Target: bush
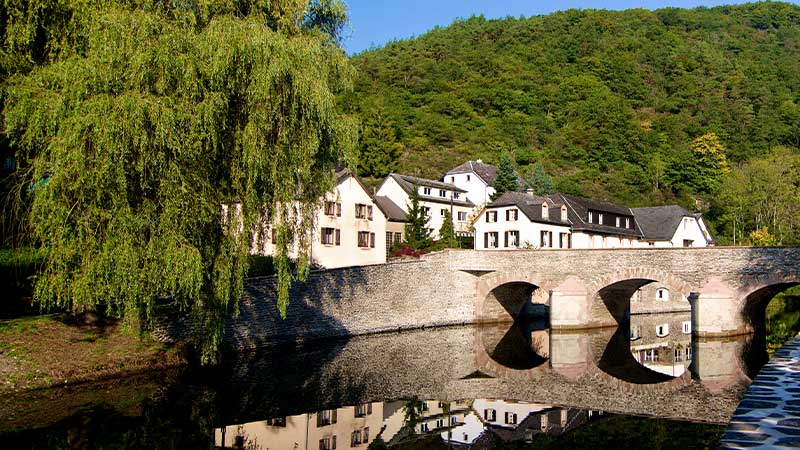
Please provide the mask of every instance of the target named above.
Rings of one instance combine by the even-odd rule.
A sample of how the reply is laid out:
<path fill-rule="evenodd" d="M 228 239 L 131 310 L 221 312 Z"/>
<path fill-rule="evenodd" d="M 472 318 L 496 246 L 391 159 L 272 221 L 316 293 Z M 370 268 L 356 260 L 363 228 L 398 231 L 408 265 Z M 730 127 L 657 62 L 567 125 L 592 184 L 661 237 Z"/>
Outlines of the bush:
<path fill-rule="evenodd" d="M 4 290 L 3 301 L 0 305 L 0 318 L 12 318 L 37 312 L 32 304 L 33 279 L 38 269 L 44 262 L 42 251 L 29 247 L 18 249 L 5 248 L 0 250 L 0 285 Z"/>

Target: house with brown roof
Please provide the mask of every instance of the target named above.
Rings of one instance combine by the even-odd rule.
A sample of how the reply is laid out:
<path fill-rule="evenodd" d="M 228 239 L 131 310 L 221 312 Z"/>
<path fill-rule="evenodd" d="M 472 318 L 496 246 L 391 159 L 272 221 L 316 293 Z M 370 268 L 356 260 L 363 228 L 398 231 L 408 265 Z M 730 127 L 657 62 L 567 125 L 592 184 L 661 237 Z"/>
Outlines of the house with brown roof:
<path fill-rule="evenodd" d="M 443 179 L 446 182 L 456 186 L 466 191 L 466 196 L 470 201 L 479 206 L 487 204 L 491 201 L 491 196 L 495 194 L 494 184 L 497 177 L 498 168 L 493 165 L 485 163 L 480 159 L 474 161 L 470 160 L 454 168 L 447 172 Z M 528 184 L 517 174 L 518 183 L 521 189 Z"/>
<path fill-rule="evenodd" d="M 693 214 L 679 205 L 668 205 L 664 206 L 633 208 L 632 210 L 643 233 L 640 245 L 654 247 L 703 247 L 714 245 L 715 242 L 704 221 L 701 214 Z"/>

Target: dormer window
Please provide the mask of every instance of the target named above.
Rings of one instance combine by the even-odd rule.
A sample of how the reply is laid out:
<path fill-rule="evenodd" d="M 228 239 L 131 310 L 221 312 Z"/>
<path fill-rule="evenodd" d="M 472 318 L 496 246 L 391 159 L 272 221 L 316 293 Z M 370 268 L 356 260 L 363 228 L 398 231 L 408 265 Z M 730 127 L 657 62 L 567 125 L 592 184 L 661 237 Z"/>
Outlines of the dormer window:
<path fill-rule="evenodd" d="M 423 190 L 423 195 L 431 195 L 431 188 L 429 187 L 424 187 Z"/>
<path fill-rule="evenodd" d="M 598 224 L 603 224 L 603 215 L 602 213 L 598 213 Z"/>
<path fill-rule="evenodd" d="M 625 228 L 631 228 L 631 224 L 630 219 L 631 218 L 627 217 L 625 219 Z"/>
<path fill-rule="evenodd" d="M 566 206 L 561 205 L 561 221 L 565 222 L 568 220 L 567 217 L 567 211 Z"/>
<path fill-rule="evenodd" d="M 446 198 L 446 191 L 441 189 L 439 191 L 439 196 L 443 198 Z"/>
<path fill-rule="evenodd" d="M 620 217 L 616 217 L 616 227 L 618 227 L 618 229 L 621 225 L 621 219 Z"/>
<path fill-rule="evenodd" d="M 541 215 L 543 219 L 548 219 L 549 217 L 549 209 L 546 203 L 543 203 L 542 206 Z"/>
<path fill-rule="evenodd" d="M 589 211 L 588 214 L 588 223 L 593 223 L 593 217 L 594 215 L 592 211 Z"/>

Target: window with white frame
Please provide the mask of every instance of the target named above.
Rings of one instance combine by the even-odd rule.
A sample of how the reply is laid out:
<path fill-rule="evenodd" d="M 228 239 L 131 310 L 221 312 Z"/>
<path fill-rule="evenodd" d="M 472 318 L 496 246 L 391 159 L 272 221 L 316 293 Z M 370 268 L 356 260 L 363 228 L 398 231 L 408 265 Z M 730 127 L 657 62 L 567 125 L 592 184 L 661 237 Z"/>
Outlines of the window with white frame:
<path fill-rule="evenodd" d="M 656 290 L 656 299 L 660 301 L 669 301 L 669 293 L 668 289 L 664 288 L 660 288 Z"/>
<path fill-rule="evenodd" d="M 512 230 L 510 231 L 506 231 L 504 235 L 505 247 L 510 248 L 516 248 L 519 244 L 519 230 Z"/>
<path fill-rule="evenodd" d="M 488 211 L 486 214 L 486 222 L 488 223 L 492 223 L 497 222 L 497 211 Z"/>
<path fill-rule="evenodd" d="M 366 231 L 359 231 L 357 236 L 358 240 L 358 247 L 363 248 L 369 248 L 370 246 L 370 232 Z"/>
<path fill-rule="evenodd" d="M 436 420 L 436 428 L 443 428 L 444 426 L 444 420 L 440 418 Z"/>
<path fill-rule="evenodd" d="M 324 227 L 321 230 L 321 243 L 324 245 L 340 245 L 340 230 L 338 229 Z"/>
<path fill-rule="evenodd" d="M 373 208 L 371 205 L 361 204 L 355 204 L 355 217 L 358 219 L 364 219 L 373 220 Z"/>
<path fill-rule="evenodd" d="M 440 189 L 439 192 L 439 196 L 443 198 L 446 198 L 446 190 Z"/>
<path fill-rule="evenodd" d="M 588 221 L 589 223 L 593 223 L 593 221 L 594 215 L 592 211 L 589 211 L 588 214 Z"/>
<path fill-rule="evenodd" d="M 484 412 L 484 420 L 492 422 L 496 421 L 496 410 L 492 409 L 485 409 Z"/>
<path fill-rule="evenodd" d="M 430 208 L 428 207 L 423 206 L 422 208 L 423 212 L 427 218 L 430 214 Z"/>
<path fill-rule="evenodd" d="M 621 225 L 621 219 L 618 215 L 616 218 L 616 227 L 618 227 L 618 229 Z"/>
<path fill-rule="evenodd" d="M 625 228 L 631 228 L 631 224 L 630 219 L 631 218 L 627 217 L 625 219 Z"/>
<path fill-rule="evenodd" d="M 431 188 L 429 187 L 423 187 L 423 195 L 431 195 Z"/>
<path fill-rule="evenodd" d="M 692 358 L 692 350 L 691 346 L 688 346 L 684 349 L 685 353 L 685 361 L 690 361 Z"/>
<path fill-rule="evenodd" d="M 667 323 L 663 323 L 665 324 L 661 324 L 656 327 L 656 333 L 657 337 L 664 337 L 668 336 L 670 331 L 669 328 L 669 324 Z"/>
<path fill-rule="evenodd" d="M 447 212 L 447 209 L 443 208 L 441 208 L 440 211 L 440 216 L 445 217 Z"/>
<path fill-rule="evenodd" d="M 506 221 L 517 221 L 518 219 L 518 210 L 516 209 L 508 209 L 510 210 L 506 210 Z"/>
<path fill-rule="evenodd" d="M 682 330 L 683 334 L 691 334 L 692 330 L 691 323 L 691 321 L 683 321 L 682 324 Z"/>
<path fill-rule="evenodd" d="M 630 330 L 630 340 L 636 340 L 640 338 L 641 336 L 641 326 L 637 325 L 631 325 Z"/>
<path fill-rule="evenodd" d="M 511 425 L 517 424 L 517 414 L 512 412 L 505 412 L 505 423 Z"/>
<path fill-rule="evenodd" d="M 682 362 L 683 358 L 683 349 L 681 348 L 676 348 L 674 351 L 674 358 L 675 362 Z"/>
<path fill-rule="evenodd" d="M 429 426 L 427 423 L 423 423 L 421 424 L 420 425 L 420 432 L 428 432 L 429 430 Z"/>
<path fill-rule="evenodd" d="M 466 221 L 467 219 L 467 213 L 463 211 L 459 211 L 458 213 L 457 211 L 457 217 L 458 221 Z"/>
<path fill-rule="evenodd" d="M 459 199 L 460 197 L 460 193 L 456 192 L 453 194 L 453 198 L 455 199 Z"/>
<path fill-rule="evenodd" d="M 498 238 L 499 232 L 485 232 L 484 235 L 484 248 L 498 248 Z"/>
<path fill-rule="evenodd" d="M 598 224 L 601 224 L 602 226 L 604 217 L 603 213 L 598 213 Z"/>

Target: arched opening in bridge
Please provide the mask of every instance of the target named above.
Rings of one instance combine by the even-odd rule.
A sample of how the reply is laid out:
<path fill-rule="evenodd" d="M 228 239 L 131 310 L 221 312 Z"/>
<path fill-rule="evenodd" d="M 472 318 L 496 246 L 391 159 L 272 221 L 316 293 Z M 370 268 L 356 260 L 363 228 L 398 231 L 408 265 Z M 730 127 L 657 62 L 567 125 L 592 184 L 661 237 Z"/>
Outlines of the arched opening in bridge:
<path fill-rule="evenodd" d="M 510 325 L 504 324 L 492 324 L 479 326 L 477 330 L 479 341 L 486 353 L 493 362 L 505 368 L 517 370 L 528 370 L 541 366 L 549 360 L 550 338 L 549 329 L 544 327 L 542 322 L 529 322 L 516 322 Z"/>
<path fill-rule="evenodd" d="M 778 282 L 763 286 L 747 294 L 744 300 L 742 312 L 745 321 L 754 330 L 754 335 L 745 348 L 742 357 L 747 375 L 751 379 L 755 377 L 762 366 L 768 361 L 771 354 L 800 332 L 800 288 L 795 288 L 800 282 Z"/>
<path fill-rule="evenodd" d="M 491 290 L 484 301 L 481 316 L 486 322 L 518 322 L 545 321 L 545 327 L 549 321 L 549 310 L 547 293 L 534 284 L 523 282 L 509 282 L 500 285 Z"/>
<path fill-rule="evenodd" d="M 619 327 L 607 346 L 598 365 L 601 370 L 615 377 L 631 383 L 644 384 L 659 383 L 689 373 L 693 357 L 691 304 L 680 289 L 664 281 L 642 278 L 634 278 L 615 282 L 599 290 L 593 305 L 593 313 L 596 318 L 607 323 L 609 315 Z"/>

